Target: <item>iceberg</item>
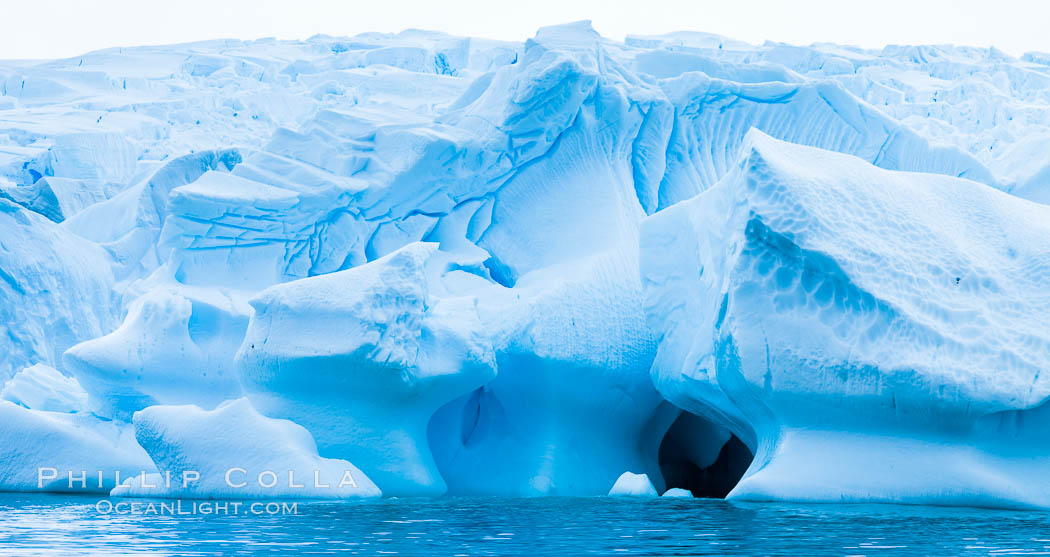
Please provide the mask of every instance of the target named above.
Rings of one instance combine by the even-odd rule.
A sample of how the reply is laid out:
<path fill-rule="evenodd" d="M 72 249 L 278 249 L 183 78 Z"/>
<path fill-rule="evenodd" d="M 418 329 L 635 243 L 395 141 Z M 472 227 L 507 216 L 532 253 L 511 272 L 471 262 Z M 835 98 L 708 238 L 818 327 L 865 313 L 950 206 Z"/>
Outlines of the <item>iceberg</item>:
<path fill-rule="evenodd" d="M 157 404 L 201 404 L 213 408 L 221 402 L 240 394 L 241 389 L 231 360 L 247 323 L 247 308 L 238 308 L 227 298 L 217 295 L 194 296 L 187 290 L 158 287 L 150 290 L 132 303 L 122 324 L 113 333 L 72 346 L 64 355 L 64 362 L 90 393 L 92 410 L 101 416 L 128 420 L 135 411 Z"/>
<path fill-rule="evenodd" d="M 52 412 L 72 413 L 86 410 L 88 406 L 88 394 L 74 378 L 64 376 L 56 369 L 45 364 L 35 364 L 20 371 L 4 384 L 0 392 L 0 398 L 26 408 Z"/>
<path fill-rule="evenodd" d="M 617 480 L 607 495 L 612 496 L 649 497 L 655 497 L 657 492 L 646 474 L 637 474 L 630 472 L 624 472 Z"/>
<path fill-rule="evenodd" d="M 25 469 L 38 454 L 44 466 L 138 474 L 113 494 L 142 496 L 164 471 L 234 467 L 242 437 L 274 436 L 249 466 L 356 471 L 374 483 L 356 492 L 286 491 L 280 497 L 455 495 L 607 495 L 626 469 L 645 477 L 647 492 L 743 499 L 864 501 L 1050 507 L 1050 494 L 1026 486 L 1048 469 L 1040 431 L 1047 397 L 1047 204 L 1050 200 L 1050 56 L 1031 52 L 1017 59 L 991 48 L 932 46 L 753 45 L 704 32 L 605 39 L 585 21 L 541 28 L 525 42 L 501 42 L 419 30 L 300 40 L 216 41 L 103 50 L 56 61 L 0 61 L 0 408 L 12 418 L 0 425 L 8 489 L 37 489 Z M 160 497 L 235 497 L 222 484 L 203 480 L 193 487 L 154 491 Z"/>
<path fill-rule="evenodd" d="M 59 368 L 63 352 L 78 342 L 100 336 L 112 326 L 116 319 L 114 280 L 108 255 L 101 247 L 68 232 L 43 216 L 0 197 L 0 340 L 0 378 L 7 380 L 21 369 L 37 363 Z"/>
<path fill-rule="evenodd" d="M 288 421 L 267 418 L 258 414 L 247 400 L 242 398 L 225 402 L 213 411 L 207 411 L 195 406 L 151 406 L 134 414 L 135 437 L 156 465 L 157 472 L 128 478 L 109 493 L 114 497 L 138 497 L 230 499 L 272 498 L 341 499 L 381 496 L 381 492 L 370 479 L 348 461 L 319 457 L 313 439 L 303 427 Z"/>
<path fill-rule="evenodd" d="M 428 445 L 426 429 L 431 415 L 442 405 L 486 383 L 495 373 L 495 359 L 489 339 L 483 334 L 473 298 L 456 294 L 457 282 L 483 280 L 457 268 L 431 243 L 414 243 L 378 260 L 352 269 L 273 286 L 251 301 L 255 310 L 237 357 L 246 394 L 264 415 L 292 420 L 313 432 L 321 453 L 355 462 L 389 495 L 445 493 L 445 483 L 437 470 Z"/>
<path fill-rule="evenodd" d="M 89 414 L 58 412 L 29 409 L 6 400 L 0 400 L 0 478 L 0 491 L 99 493 L 108 493 L 123 478 L 154 471 L 153 465 L 143 448 L 136 442 L 131 428 L 95 417 Z"/>
<path fill-rule="evenodd" d="M 451 494 L 548 495 L 603 495 L 626 467 L 649 474 L 662 484 L 657 457 L 659 441 L 679 412 L 660 397 L 648 376 L 656 345 L 645 325 L 635 249 L 601 252 L 584 261 L 557 265 L 522 276 L 513 289 L 494 284 L 479 294 L 477 305 L 485 331 L 491 331 L 498 373 L 494 379 L 436 412 L 429 425 L 429 441 Z"/>
<path fill-rule="evenodd" d="M 642 225 L 641 248 L 647 316 L 660 341 L 653 367 L 655 385 L 670 401 L 733 431 L 755 451 L 755 461 L 728 497 L 743 500 L 851 501 L 1046 507 L 1050 502 L 1038 479 L 1050 464 L 1041 438 L 1050 386 L 1041 373 L 1048 364 L 1050 300 L 1045 286 L 1050 278 L 1050 209 L 966 179 L 881 170 L 851 156 L 778 141 L 752 130 L 737 168 L 707 192 L 648 218 Z"/>

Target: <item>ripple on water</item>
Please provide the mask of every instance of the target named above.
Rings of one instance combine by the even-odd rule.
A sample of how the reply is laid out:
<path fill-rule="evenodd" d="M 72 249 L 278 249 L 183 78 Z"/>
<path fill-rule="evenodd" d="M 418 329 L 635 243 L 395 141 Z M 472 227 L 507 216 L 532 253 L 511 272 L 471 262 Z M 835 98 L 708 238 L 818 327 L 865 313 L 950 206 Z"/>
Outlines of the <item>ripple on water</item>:
<path fill-rule="evenodd" d="M 229 515 L 162 516 L 150 515 L 102 515 L 95 510 L 94 499 L 73 496 L 0 494 L 0 555 L 94 555 L 106 553 L 157 555 L 250 555 L 262 549 L 292 555 L 356 554 L 361 555 L 542 555 L 604 553 L 651 555 L 688 555 L 721 552 L 775 555 L 816 554 L 863 555 L 888 554 L 975 554 L 1020 555 L 1050 554 L 1050 513 L 874 505 L 838 505 L 735 504 L 717 500 L 594 498 L 485 498 L 389 499 L 340 503 L 300 502 L 294 515 L 269 516 Z"/>

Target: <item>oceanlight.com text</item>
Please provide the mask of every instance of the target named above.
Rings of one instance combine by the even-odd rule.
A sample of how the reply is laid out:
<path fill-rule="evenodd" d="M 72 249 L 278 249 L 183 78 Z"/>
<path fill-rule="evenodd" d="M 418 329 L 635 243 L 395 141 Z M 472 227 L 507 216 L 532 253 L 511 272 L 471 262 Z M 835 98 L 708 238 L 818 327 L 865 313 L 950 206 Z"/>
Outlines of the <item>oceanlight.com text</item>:
<path fill-rule="evenodd" d="M 182 516 L 201 515 L 279 515 L 298 514 L 298 502 L 278 502 L 208 501 L 180 500 L 142 502 L 138 501 L 124 501 L 114 502 L 107 499 L 102 499 L 95 503 L 95 509 L 99 514 L 132 515 Z"/>

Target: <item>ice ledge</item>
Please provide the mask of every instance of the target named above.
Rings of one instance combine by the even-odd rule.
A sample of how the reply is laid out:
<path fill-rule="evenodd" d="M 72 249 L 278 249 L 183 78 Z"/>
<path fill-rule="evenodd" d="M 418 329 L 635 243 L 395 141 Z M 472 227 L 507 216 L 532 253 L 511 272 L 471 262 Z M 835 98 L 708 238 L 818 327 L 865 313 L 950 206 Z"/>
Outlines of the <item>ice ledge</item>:
<path fill-rule="evenodd" d="M 1050 508 L 1050 489 L 1045 480 L 1050 464 L 1050 454 L 1043 448 L 982 444 L 975 445 L 965 439 L 910 437 L 906 435 L 786 428 L 780 432 L 774 454 L 758 453 L 753 466 L 727 498 L 738 501 L 789 501 L 813 503 L 890 503 L 1025 509 Z"/>

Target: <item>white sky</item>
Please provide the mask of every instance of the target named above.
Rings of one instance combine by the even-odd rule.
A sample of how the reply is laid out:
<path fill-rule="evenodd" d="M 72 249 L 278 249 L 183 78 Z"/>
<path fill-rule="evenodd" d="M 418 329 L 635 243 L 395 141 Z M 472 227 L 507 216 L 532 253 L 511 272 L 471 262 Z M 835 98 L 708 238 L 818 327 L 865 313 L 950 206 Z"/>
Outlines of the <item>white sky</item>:
<path fill-rule="evenodd" d="M 621 40 L 625 34 L 653 34 L 681 30 L 707 31 L 758 44 L 767 39 L 798 44 L 826 41 L 872 47 L 894 44 L 949 43 L 996 47 L 1015 55 L 1031 50 L 1050 51 L 1050 2 L 1037 0 L 769 0 L 493 0 L 73 0 L 0 0 L 0 58 L 60 58 L 106 47 L 183 42 L 215 38 L 305 38 L 314 34 L 351 35 L 367 31 L 397 32 L 406 28 L 436 29 L 459 35 L 515 40 L 527 39 L 542 25 L 587 19 L 605 36 Z"/>

